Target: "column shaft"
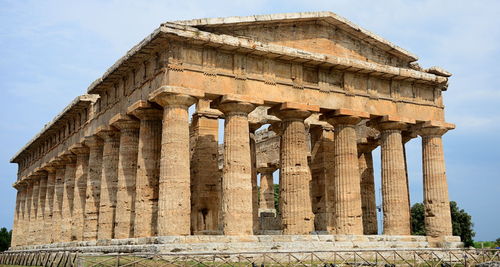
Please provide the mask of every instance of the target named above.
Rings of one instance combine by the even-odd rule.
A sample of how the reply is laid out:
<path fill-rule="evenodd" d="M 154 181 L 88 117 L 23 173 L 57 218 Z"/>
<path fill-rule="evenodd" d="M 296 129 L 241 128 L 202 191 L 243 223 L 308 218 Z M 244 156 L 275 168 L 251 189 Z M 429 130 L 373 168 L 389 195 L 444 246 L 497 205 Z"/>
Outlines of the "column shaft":
<path fill-rule="evenodd" d="M 26 246 L 24 245 L 29 245 L 30 237 L 30 211 L 32 194 L 33 188 L 31 182 L 28 182 L 26 186 L 26 192 L 25 199 L 23 207 L 23 226 L 21 227 L 22 231 L 22 244 L 20 245 Z"/>
<path fill-rule="evenodd" d="M 246 103 L 231 102 L 220 104 L 219 109 L 225 114 L 224 137 L 224 164 L 222 178 L 222 226 L 224 235 L 251 235 L 253 232 L 253 215 L 252 192 L 252 166 L 250 149 L 248 115 L 254 108 L 253 104 Z"/>
<path fill-rule="evenodd" d="M 83 241 L 84 223 L 84 218 L 86 206 L 87 178 L 89 159 L 89 148 L 81 146 L 71 150 L 76 154 L 75 182 L 74 191 L 73 212 L 72 231 L 71 240 L 79 241 Z"/>
<path fill-rule="evenodd" d="M 110 130 L 106 130 L 99 133 L 101 137 L 104 141 L 102 161 L 102 170 L 98 220 L 98 239 L 112 239 L 114 236 L 114 230 L 116 206 L 116 197 L 118 177 L 118 166 L 120 141 L 118 132 Z"/>
<path fill-rule="evenodd" d="M 62 215 L 61 213 L 62 209 L 64 187 L 65 165 L 59 163 L 56 167 L 55 181 L 53 206 L 52 217 L 52 226 L 53 232 L 51 236 L 51 243 L 56 243 L 61 242 L 62 233 L 61 235 Z"/>
<path fill-rule="evenodd" d="M 68 242 L 72 241 L 72 231 L 73 209 L 73 205 L 75 185 L 76 156 L 72 154 L 66 156 L 66 166 L 64 178 L 63 200 L 61 212 L 62 213 L 61 238 L 61 242 Z"/>
<path fill-rule="evenodd" d="M 378 233 L 376 204 L 375 191 L 374 179 L 373 162 L 372 154 L 371 150 L 362 151 L 362 149 L 359 154 L 359 168 L 361 179 L 361 193 L 363 229 L 363 233 L 366 235 L 375 235 Z"/>
<path fill-rule="evenodd" d="M 384 234 L 389 235 L 410 235 L 410 214 L 409 210 L 408 197 L 404 159 L 402 143 L 401 130 L 389 128 L 390 129 L 382 129 L 381 134 L 382 182 L 382 188 L 384 223 Z"/>
<path fill-rule="evenodd" d="M 266 212 L 275 212 L 274 187 L 273 176 L 274 168 L 263 168 L 258 170 L 261 174 L 260 181 L 260 193 L 259 210 Z"/>
<path fill-rule="evenodd" d="M 120 129 L 120 145 L 119 152 L 118 175 L 118 179 L 116 217 L 116 222 L 114 238 L 119 239 L 134 237 L 133 228 L 134 230 L 135 208 L 135 198 L 137 167 L 138 148 L 139 138 L 139 122 L 134 120 L 127 119 L 113 123 L 114 126 Z"/>
<path fill-rule="evenodd" d="M 53 215 L 54 206 L 55 192 L 56 169 L 52 167 L 47 167 L 46 169 L 48 173 L 47 182 L 46 198 L 46 202 L 44 212 L 44 221 L 43 225 L 44 229 L 52 229 Z M 52 242 L 52 231 L 44 231 L 41 235 L 43 239 L 43 244 L 48 244 Z"/>
<path fill-rule="evenodd" d="M 193 233 L 210 233 L 218 230 L 219 224 L 220 192 L 220 174 L 218 168 L 218 115 L 208 112 L 198 111 L 193 115 L 192 126 L 192 138 L 191 175 L 191 210 L 191 225 Z"/>
<path fill-rule="evenodd" d="M 333 225 L 336 234 L 354 234 L 361 235 L 363 232 L 360 184 L 360 177 L 358 165 L 358 155 L 357 150 L 355 125 L 361 120 L 358 117 L 342 116 L 329 120 L 335 129 L 334 142 L 334 174 L 333 178 L 334 190 L 334 196 Z"/>
<path fill-rule="evenodd" d="M 100 202 L 101 182 L 102 174 L 103 144 L 101 139 L 95 136 L 86 138 L 85 143 L 89 148 L 89 158 L 87 176 L 86 197 L 84 221 L 83 240 L 86 241 L 97 240 L 98 232 L 98 222 Z"/>
<path fill-rule="evenodd" d="M 304 123 L 304 119 L 310 115 L 310 112 L 295 110 L 280 111 L 277 115 L 282 119 L 282 132 L 280 150 L 280 165 L 281 169 L 280 176 L 280 209 L 282 217 L 283 234 L 308 234 L 314 231 L 314 216 L 312 210 L 311 195 L 310 191 L 311 185 L 311 175 L 307 158 L 308 151 L 307 136 Z"/>
<path fill-rule="evenodd" d="M 39 193 L 39 176 L 37 176 L 31 181 L 32 187 L 32 192 L 30 209 L 29 224 L 30 224 L 29 229 L 29 239 L 28 244 L 33 246 L 36 242 L 37 228 L 38 227 L 37 220 L 38 199 Z"/>
<path fill-rule="evenodd" d="M 161 113 L 159 110 L 147 109 L 133 114 L 141 119 L 140 124 L 137 165 L 136 184 L 136 193 L 134 235 L 136 237 L 144 237 L 155 236 L 157 233 L 157 224 L 159 188 L 158 187 L 160 168 L 161 135 L 162 129 Z"/>
<path fill-rule="evenodd" d="M 35 244 L 43 244 L 45 240 L 44 239 L 45 230 L 44 226 L 45 212 L 46 201 L 47 187 L 47 183 L 48 177 L 46 173 L 40 176 L 39 190 L 38 203 L 36 225 L 36 240 Z"/>
<path fill-rule="evenodd" d="M 11 247 L 15 247 L 19 245 L 19 234 L 21 233 L 19 228 L 21 223 L 21 209 L 23 194 L 23 187 L 17 184 L 16 188 L 17 192 L 16 197 L 16 203 L 12 233 L 11 243 Z"/>
<path fill-rule="evenodd" d="M 435 237 L 452 236 L 452 231 L 451 216 L 445 165 L 442 140 L 442 134 L 447 131 L 443 130 L 437 133 L 429 132 L 423 132 L 422 136 L 424 188 L 425 221 L 426 235 Z"/>
<path fill-rule="evenodd" d="M 260 228 L 259 213 L 258 188 L 257 181 L 256 150 L 255 133 L 254 135 L 255 129 L 251 131 L 249 138 L 250 142 L 251 169 L 252 192 L 252 207 L 253 229 L 253 233 L 258 235 Z"/>

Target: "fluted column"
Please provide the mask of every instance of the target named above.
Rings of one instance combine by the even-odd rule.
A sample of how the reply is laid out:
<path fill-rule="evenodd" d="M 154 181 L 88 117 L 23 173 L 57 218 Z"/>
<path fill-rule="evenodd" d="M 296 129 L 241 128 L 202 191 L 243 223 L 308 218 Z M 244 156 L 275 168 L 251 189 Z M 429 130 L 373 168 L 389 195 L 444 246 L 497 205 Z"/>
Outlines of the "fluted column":
<path fill-rule="evenodd" d="M 334 160 L 333 153 L 334 134 L 332 126 L 325 123 L 325 125 L 312 125 L 310 129 L 311 141 L 311 163 L 312 187 L 312 208 L 315 215 L 315 231 L 332 231 L 333 199 L 333 171 L 334 167 L 333 160 Z"/>
<path fill-rule="evenodd" d="M 241 101 L 224 96 L 217 108 L 225 114 L 224 137 L 224 161 L 222 179 L 222 219 L 221 224 L 224 235 L 252 235 L 253 231 L 253 214 L 252 191 L 252 165 L 250 149 L 248 115 L 255 107 L 253 103 Z"/>
<path fill-rule="evenodd" d="M 154 101 L 159 104 L 164 108 L 162 133 L 160 166 L 158 216 L 158 235 L 162 236 L 169 235 L 188 235 L 191 233 L 190 224 L 191 219 L 190 164 L 189 129 L 188 107 L 196 102 L 196 96 L 200 97 L 204 94 L 199 91 L 189 89 L 172 87 L 156 89 L 150 96 L 150 100 Z M 190 91 L 185 93 L 182 91 Z"/>
<path fill-rule="evenodd" d="M 275 204 L 274 193 L 274 189 L 273 174 L 277 167 L 262 167 L 257 170 L 261 174 L 260 179 L 260 187 L 259 212 L 269 212 L 276 213 Z"/>
<path fill-rule="evenodd" d="M 111 119 L 111 124 L 120 130 L 120 141 L 118 171 L 117 198 L 115 230 L 114 238 L 119 239 L 134 237 L 135 202 L 138 148 L 139 140 L 139 121 L 125 115 L 118 115 Z"/>
<path fill-rule="evenodd" d="M 98 134 L 104 141 L 102 161 L 101 183 L 98 222 L 98 239 L 112 239 L 114 235 L 114 229 L 115 219 L 117 190 L 118 174 L 118 167 L 120 140 L 119 132 L 110 128 L 104 130 L 100 130 Z"/>
<path fill-rule="evenodd" d="M 61 237 L 60 242 L 68 242 L 72 241 L 71 237 L 72 233 L 73 207 L 75 179 L 76 161 L 76 155 L 70 152 L 68 152 L 62 156 L 65 161 L 65 168 L 63 196 L 63 200 L 61 212 L 62 214 Z"/>
<path fill-rule="evenodd" d="M 46 204 L 47 184 L 48 177 L 47 172 L 41 172 L 39 185 L 38 203 L 37 212 L 36 227 L 35 244 L 43 244 L 45 240 L 44 239 L 45 230 L 44 226 L 45 212 L 44 214 Z"/>
<path fill-rule="evenodd" d="M 363 234 L 368 235 L 376 235 L 378 232 L 377 218 L 376 201 L 374 179 L 373 163 L 372 150 L 378 146 L 373 143 L 363 143 L 358 145 L 358 150 L 359 170 L 361 178 L 361 192 L 362 212 L 363 230 Z"/>
<path fill-rule="evenodd" d="M 363 234 L 362 213 L 360 186 L 360 179 L 357 147 L 355 125 L 359 123 L 362 118 L 368 118 L 368 113 L 346 110 L 338 110 L 331 113 L 327 113 L 324 117 L 335 127 L 334 144 L 334 174 L 333 178 L 334 188 L 334 194 L 333 226 L 336 234 L 355 234 L 359 235 Z"/>
<path fill-rule="evenodd" d="M 43 168 L 47 171 L 47 183 L 46 198 L 46 202 L 44 212 L 44 221 L 43 225 L 44 229 L 52 229 L 53 214 L 54 206 L 55 192 L 56 172 L 56 168 L 52 165 L 48 165 Z M 44 244 L 48 244 L 52 242 L 52 231 L 44 231 L 41 235 Z"/>
<path fill-rule="evenodd" d="M 202 233 L 215 233 L 219 228 L 220 190 L 221 186 L 220 181 L 220 173 L 218 167 L 218 119 L 221 114 L 219 111 L 209 108 L 209 104 L 208 100 L 199 99 L 196 108 L 196 112 L 193 114 L 191 126 L 192 143 L 191 168 L 191 226 L 193 234 Z"/>
<path fill-rule="evenodd" d="M 19 228 L 22 221 L 21 216 L 22 218 L 22 210 L 21 206 L 23 202 L 23 192 L 24 186 L 23 188 L 22 184 L 17 183 L 13 186 L 15 187 L 17 191 L 16 196 L 16 202 L 14 218 L 13 226 L 12 230 L 11 247 L 15 247 L 19 245 L 21 240 L 19 236 L 22 233 Z"/>
<path fill-rule="evenodd" d="M 382 184 L 383 218 L 384 229 L 383 231 L 385 235 L 411 235 L 410 220 L 410 213 L 408 199 L 408 187 L 406 183 L 406 178 L 405 159 L 403 149 L 402 135 L 401 134 L 402 130 L 407 128 L 407 123 L 395 121 L 391 121 L 384 118 L 373 125 L 381 131 L 381 158 Z"/>
<path fill-rule="evenodd" d="M 128 109 L 128 113 L 140 119 L 137 163 L 136 186 L 134 230 L 134 237 L 144 237 L 155 236 L 157 232 L 158 196 L 159 189 L 158 186 L 160 170 L 161 134 L 162 130 L 162 111 L 154 108 L 145 101 L 140 101 L 135 103 Z"/>
<path fill-rule="evenodd" d="M 252 207 L 253 229 L 253 233 L 258 234 L 260 230 L 259 211 L 258 193 L 257 174 L 257 168 L 256 149 L 255 132 L 258 128 L 258 125 L 249 125 L 250 137 L 249 135 L 250 145 L 251 167 L 252 194 Z"/>
<path fill-rule="evenodd" d="M 82 145 L 78 145 L 71 148 L 71 150 L 76 156 L 75 182 L 74 189 L 73 212 L 72 229 L 71 240 L 79 241 L 83 241 L 84 223 L 84 218 L 86 206 L 86 199 L 88 169 L 89 159 L 89 148 Z"/>
<path fill-rule="evenodd" d="M 31 201 L 29 219 L 29 232 L 27 233 L 29 236 L 28 243 L 26 244 L 33 245 L 36 243 L 37 226 L 38 228 L 37 219 L 38 198 L 39 194 L 39 180 L 40 176 L 38 175 L 34 175 L 30 177 L 31 181 L 30 181 L 32 189 L 31 190 Z"/>
<path fill-rule="evenodd" d="M 282 120 L 281 125 L 280 164 L 280 208 L 282 220 L 283 234 L 308 234 L 314 231 L 314 215 L 312 211 L 311 192 L 311 185 L 312 179 L 307 157 L 308 153 L 308 139 L 305 127 L 304 120 L 311 115 L 308 106 L 290 103 L 286 103 L 269 109 L 269 112 L 278 117 Z"/>
<path fill-rule="evenodd" d="M 452 236 L 451 214 L 450 209 L 446 171 L 443 148 L 442 135 L 455 126 L 452 125 L 447 127 L 437 126 L 431 126 L 427 127 L 424 123 L 424 127 L 417 132 L 422 138 L 422 157 L 423 161 L 424 189 L 425 223 L 426 236 L 437 237 Z"/>
<path fill-rule="evenodd" d="M 30 238 L 30 212 L 32 193 L 32 189 L 33 189 L 31 181 L 26 181 L 25 195 L 24 200 L 25 198 L 23 205 L 23 211 L 22 228 L 21 226 L 22 231 L 21 235 L 22 237 L 21 241 L 22 239 L 21 245 L 25 246 L 29 244 Z"/>
<path fill-rule="evenodd" d="M 103 145 L 103 140 L 96 136 L 85 137 L 84 144 L 89 147 L 89 156 L 87 176 L 86 197 L 84 221 L 83 240 L 86 241 L 97 240 L 98 230 L 98 223 L 100 200 L 102 169 Z"/>
<path fill-rule="evenodd" d="M 61 242 L 62 232 L 62 212 L 61 214 L 62 208 L 64 190 L 65 164 L 60 160 L 56 160 L 58 161 L 54 161 L 54 167 L 56 168 L 55 173 L 54 197 L 53 201 L 52 220 L 51 228 L 53 232 L 51 236 L 51 243 L 56 243 Z"/>

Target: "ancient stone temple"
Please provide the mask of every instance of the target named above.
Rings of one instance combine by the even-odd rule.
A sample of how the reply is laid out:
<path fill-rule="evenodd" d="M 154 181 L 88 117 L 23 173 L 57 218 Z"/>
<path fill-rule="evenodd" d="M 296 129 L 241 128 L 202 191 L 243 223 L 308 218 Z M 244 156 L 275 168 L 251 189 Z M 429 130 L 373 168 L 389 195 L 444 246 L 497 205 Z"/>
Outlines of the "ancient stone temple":
<path fill-rule="evenodd" d="M 442 92 L 446 90 L 450 73 L 438 67 L 423 69 L 416 63 L 417 57 L 409 52 L 331 12 L 310 12 L 243 17 L 235 17 L 169 22 L 163 24 L 120 59 L 89 87 L 86 94 L 79 96 L 11 159 L 18 164 L 17 193 L 12 249 L 107 246 L 160 244 L 202 250 L 221 243 L 260 243 L 260 249 L 270 242 L 292 243 L 296 249 L 306 242 L 342 247 L 411 247 L 458 246 L 461 239 L 452 235 L 442 136 L 455 125 L 445 122 Z M 426 236 L 411 236 L 409 190 L 405 143 L 414 138 L 421 138 L 423 176 L 411 179 L 423 179 Z M 381 147 L 382 230 L 377 225 L 372 150 Z M 279 184 L 279 200 L 275 201 L 274 184 Z"/>

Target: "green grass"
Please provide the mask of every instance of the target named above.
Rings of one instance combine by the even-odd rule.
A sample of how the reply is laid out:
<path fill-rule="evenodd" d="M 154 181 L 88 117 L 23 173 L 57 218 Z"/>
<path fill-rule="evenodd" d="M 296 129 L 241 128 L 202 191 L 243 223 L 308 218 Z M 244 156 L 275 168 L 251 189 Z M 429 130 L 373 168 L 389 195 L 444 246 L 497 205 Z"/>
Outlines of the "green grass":
<path fill-rule="evenodd" d="M 478 242 L 474 242 L 474 247 L 477 248 L 495 248 L 500 246 L 498 245 L 497 245 L 495 241 L 476 241 Z"/>

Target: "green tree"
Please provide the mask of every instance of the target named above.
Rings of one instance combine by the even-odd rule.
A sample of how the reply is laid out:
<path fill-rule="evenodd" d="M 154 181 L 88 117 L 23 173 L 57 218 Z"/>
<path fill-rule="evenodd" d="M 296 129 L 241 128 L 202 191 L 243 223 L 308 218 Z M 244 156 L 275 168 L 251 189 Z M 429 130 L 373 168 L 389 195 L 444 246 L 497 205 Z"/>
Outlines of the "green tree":
<path fill-rule="evenodd" d="M 500 238 L 497 238 L 496 241 L 496 246 L 499 247 L 500 247 Z"/>
<path fill-rule="evenodd" d="M 1 228 L 0 231 L 0 252 L 7 250 L 10 246 L 11 241 L 12 231 L 9 231 L 5 228 Z"/>
<path fill-rule="evenodd" d="M 462 209 L 460 209 L 455 201 L 450 201 L 450 208 L 452 220 L 452 232 L 454 236 L 460 236 L 462 241 L 466 247 L 473 246 L 474 243 L 473 238 L 475 236 L 475 232 L 473 230 L 473 225 L 471 216 L 466 212 Z M 411 211 L 411 215 L 412 235 L 425 235 L 426 233 L 425 229 L 424 214 L 425 206 L 421 203 L 417 203 L 412 206 Z"/>
<path fill-rule="evenodd" d="M 279 184 L 274 184 L 274 203 L 276 211 L 276 214 L 280 214 L 279 205 Z"/>

